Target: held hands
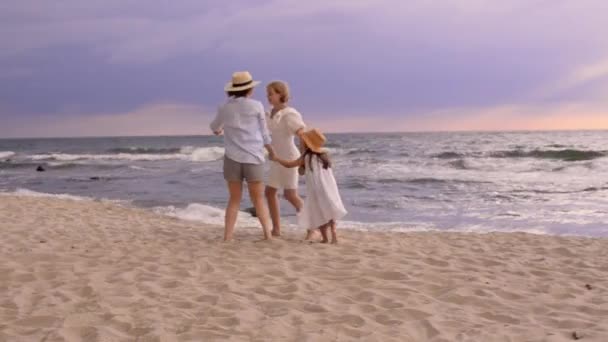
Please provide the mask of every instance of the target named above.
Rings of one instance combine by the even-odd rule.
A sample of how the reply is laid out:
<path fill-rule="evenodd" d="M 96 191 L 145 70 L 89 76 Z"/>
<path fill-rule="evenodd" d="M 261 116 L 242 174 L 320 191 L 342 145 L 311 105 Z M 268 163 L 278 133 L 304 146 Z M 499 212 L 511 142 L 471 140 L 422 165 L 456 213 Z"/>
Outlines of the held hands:
<path fill-rule="evenodd" d="M 219 136 L 220 135 L 224 134 L 223 133 L 223 129 L 221 129 L 217 131 L 213 131 L 214 134 Z"/>
<path fill-rule="evenodd" d="M 276 155 L 274 151 L 272 151 L 269 155 L 269 159 L 272 161 L 279 162 L 279 158 Z"/>
<path fill-rule="evenodd" d="M 277 157 L 275 152 L 273 148 L 269 148 L 268 151 L 268 156 L 269 160 L 273 161 L 277 161 Z"/>

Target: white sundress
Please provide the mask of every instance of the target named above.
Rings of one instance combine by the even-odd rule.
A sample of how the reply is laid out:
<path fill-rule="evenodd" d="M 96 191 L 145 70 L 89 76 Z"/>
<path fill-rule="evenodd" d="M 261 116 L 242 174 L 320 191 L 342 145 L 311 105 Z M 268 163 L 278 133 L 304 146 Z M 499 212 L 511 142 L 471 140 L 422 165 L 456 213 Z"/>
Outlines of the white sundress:
<path fill-rule="evenodd" d="M 272 119 L 268 113 L 266 119 L 272 139 L 271 144 L 277 156 L 282 159 L 287 160 L 294 160 L 299 158 L 300 154 L 299 150 L 295 144 L 294 139 L 295 134 L 300 128 L 306 128 L 300 113 L 292 107 L 286 107 L 275 114 Z M 276 189 L 298 189 L 298 173 L 296 168 L 286 168 L 276 162 L 271 162 L 267 185 Z"/>
<path fill-rule="evenodd" d="M 304 205 L 301 211 L 298 215 L 298 224 L 300 228 L 307 229 L 314 229 L 329 222 L 331 220 L 339 220 L 347 214 L 339 193 L 336 181 L 331 168 L 323 169 L 323 163 L 317 155 L 303 157 L 305 158 L 306 197 Z M 312 164 L 312 170 L 309 168 Z"/>

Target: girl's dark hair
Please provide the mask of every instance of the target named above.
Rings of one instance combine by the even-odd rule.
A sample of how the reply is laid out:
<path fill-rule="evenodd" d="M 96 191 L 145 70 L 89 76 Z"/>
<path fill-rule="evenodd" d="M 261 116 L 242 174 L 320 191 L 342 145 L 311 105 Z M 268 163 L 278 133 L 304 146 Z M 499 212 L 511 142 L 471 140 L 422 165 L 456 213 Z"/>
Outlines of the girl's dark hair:
<path fill-rule="evenodd" d="M 230 97 L 240 98 L 241 97 L 245 97 L 251 92 L 253 88 L 251 88 L 247 89 L 238 91 L 227 91 L 227 95 Z"/>
<path fill-rule="evenodd" d="M 318 157 L 322 162 L 323 166 L 323 169 L 326 169 L 331 168 L 331 161 L 328 154 L 326 153 L 321 153 L 315 152 L 308 148 L 307 147 L 303 155 L 303 159 L 304 161 L 307 155 L 308 157 L 308 163 L 311 171 L 313 171 L 311 160 L 313 155 Z"/>

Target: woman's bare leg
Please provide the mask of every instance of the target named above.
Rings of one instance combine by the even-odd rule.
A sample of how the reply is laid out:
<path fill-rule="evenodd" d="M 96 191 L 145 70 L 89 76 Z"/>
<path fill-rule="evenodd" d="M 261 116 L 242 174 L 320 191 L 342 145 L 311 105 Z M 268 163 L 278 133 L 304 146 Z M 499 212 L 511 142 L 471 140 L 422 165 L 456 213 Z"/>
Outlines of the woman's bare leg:
<path fill-rule="evenodd" d="M 232 240 L 233 236 L 234 229 L 236 222 L 242 196 L 242 181 L 228 181 L 227 185 L 229 192 L 229 199 L 228 204 L 226 208 L 225 215 L 225 224 L 224 241 L 228 241 Z"/>
<path fill-rule="evenodd" d="M 252 182 L 248 182 L 248 188 L 251 200 L 255 208 L 257 216 L 262 226 L 265 241 L 266 240 L 271 240 L 270 221 L 269 215 L 264 198 L 264 186 L 263 182 L 259 181 Z"/>
<path fill-rule="evenodd" d="M 280 217 L 280 209 L 279 202 L 277 194 L 277 189 L 266 185 L 265 191 L 265 195 L 268 203 L 268 207 L 270 212 L 270 216 L 272 221 L 272 236 L 281 236 Z"/>
<path fill-rule="evenodd" d="M 303 205 L 303 202 L 301 198 L 298 194 L 297 189 L 285 189 L 284 192 L 284 196 L 285 198 L 296 210 L 298 212 L 300 211 Z"/>

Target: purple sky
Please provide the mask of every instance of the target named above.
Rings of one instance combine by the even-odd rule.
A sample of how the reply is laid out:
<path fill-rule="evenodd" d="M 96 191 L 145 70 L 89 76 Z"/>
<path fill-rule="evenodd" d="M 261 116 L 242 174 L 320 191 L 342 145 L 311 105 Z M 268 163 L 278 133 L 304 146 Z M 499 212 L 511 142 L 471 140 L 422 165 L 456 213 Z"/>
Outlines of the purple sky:
<path fill-rule="evenodd" d="M 8 0 L 0 2 L 0 137 L 21 136 L 183 134 L 209 134 L 206 125 L 218 104 L 226 98 L 221 89 L 234 70 L 248 70 L 261 81 L 288 80 L 293 92 L 292 105 L 299 109 L 308 123 L 330 131 L 399 130 L 608 128 L 608 0 L 513 0 L 501 2 L 489 0 L 361 0 L 254 1 L 146 0 L 64 1 Z M 265 102 L 263 87 L 255 95 Z"/>

